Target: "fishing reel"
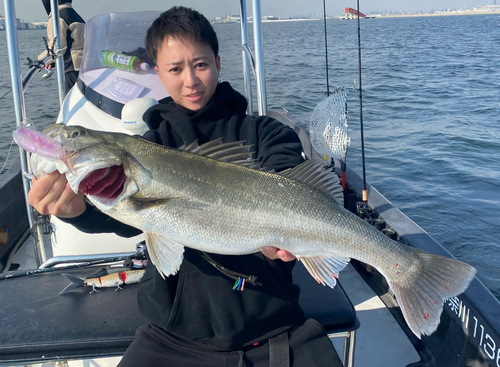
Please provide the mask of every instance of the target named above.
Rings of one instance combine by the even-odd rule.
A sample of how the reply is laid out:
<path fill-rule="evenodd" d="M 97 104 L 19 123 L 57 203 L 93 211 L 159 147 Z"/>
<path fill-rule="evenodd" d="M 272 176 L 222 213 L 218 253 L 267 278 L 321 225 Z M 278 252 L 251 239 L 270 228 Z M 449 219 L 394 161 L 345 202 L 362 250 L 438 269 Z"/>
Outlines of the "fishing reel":
<path fill-rule="evenodd" d="M 51 69 L 44 69 L 47 71 L 42 75 L 42 79 L 46 80 L 51 77 L 54 73 Z"/>
<path fill-rule="evenodd" d="M 357 201 L 356 206 L 357 215 L 361 218 L 367 222 L 371 222 L 374 213 L 372 209 L 370 208 L 366 202 L 358 202 Z"/>
<path fill-rule="evenodd" d="M 127 257 L 123 262 L 123 266 L 131 269 L 134 268 L 145 268 L 147 262 L 146 253 L 147 249 L 146 246 L 145 241 L 141 241 L 140 243 L 136 244 L 136 254 L 132 256 Z"/>

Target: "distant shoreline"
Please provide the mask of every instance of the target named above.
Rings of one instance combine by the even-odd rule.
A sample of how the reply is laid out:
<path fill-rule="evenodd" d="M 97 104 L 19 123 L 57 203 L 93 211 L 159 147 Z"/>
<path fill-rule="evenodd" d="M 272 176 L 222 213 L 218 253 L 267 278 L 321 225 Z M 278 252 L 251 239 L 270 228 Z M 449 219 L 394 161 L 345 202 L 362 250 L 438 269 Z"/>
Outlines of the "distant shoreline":
<path fill-rule="evenodd" d="M 384 15 L 379 15 L 374 18 L 383 18 L 406 17 L 416 17 L 439 16 L 448 16 L 471 15 L 475 15 L 496 14 L 500 14 L 500 11 L 475 11 L 472 10 L 468 11 L 452 12 L 436 13 L 414 14 L 400 14 L 388 15 L 390 14 Z"/>
<path fill-rule="evenodd" d="M 483 11 L 477 10 L 466 10 L 462 11 L 446 12 L 432 13 L 410 14 L 382 14 L 372 15 L 368 14 L 367 19 L 393 18 L 416 17 L 424 17 L 447 16 L 475 15 L 485 15 L 490 14 L 495 15 L 500 14 L 500 10 Z M 262 19 L 262 23 L 275 22 L 283 22 L 306 21 L 316 21 L 325 19 L 321 17 L 319 18 L 311 18 L 289 19 Z M 327 20 L 355 20 L 358 18 L 348 19 L 344 19 L 339 16 L 333 17 L 327 17 Z M 212 21 L 212 24 L 224 24 L 239 23 L 236 22 Z M 25 28 L 17 30 L 36 30 L 45 29 L 45 28 Z M 5 28 L 1 27 L 0 32 L 5 30 Z M 253 23 L 250 20 L 249 23 Z"/>
<path fill-rule="evenodd" d="M 445 16 L 475 15 L 496 14 L 500 14 L 500 10 L 496 11 L 488 11 L 469 10 L 465 11 L 448 12 L 436 13 L 432 13 L 410 14 L 394 14 L 374 15 L 372 16 L 368 14 L 368 19 L 390 18 L 409 17 L 422 17 Z M 263 23 L 272 22 L 281 22 L 304 21 L 314 21 L 323 20 L 322 16 L 321 18 L 313 18 L 291 19 L 278 19 L 262 20 Z M 327 17 L 327 20 L 355 20 L 358 18 L 350 19 L 343 19 L 339 16 L 335 17 Z"/>

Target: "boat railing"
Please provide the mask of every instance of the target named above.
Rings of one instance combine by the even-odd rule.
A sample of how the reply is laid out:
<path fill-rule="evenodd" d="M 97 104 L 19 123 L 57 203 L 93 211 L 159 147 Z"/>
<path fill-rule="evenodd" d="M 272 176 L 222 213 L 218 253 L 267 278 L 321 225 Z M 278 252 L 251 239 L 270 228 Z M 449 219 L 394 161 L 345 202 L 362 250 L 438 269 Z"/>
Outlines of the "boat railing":
<path fill-rule="evenodd" d="M 55 38 L 54 38 L 56 50 L 61 50 L 61 44 L 59 16 L 58 0 L 50 0 L 52 19 L 53 29 Z M 58 91 L 60 106 L 62 106 L 65 95 L 65 88 L 64 61 L 62 57 L 58 57 L 56 60 L 56 69 L 58 84 Z"/>
<path fill-rule="evenodd" d="M 16 127 L 20 127 L 25 124 L 26 118 L 23 83 L 21 76 L 17 34 L 16 17 L 14 0 L 4 0 L 5 20 L 5 26 L 12 88 L 15 115 Z M 31 173 L 28 162 L 28 153 L 19 147 L 21 163 L 21 170 L 23 173 L 23 188 L 26 199 L 30 186 L 30 182 L 25 175 Z M 45 247 L 43 243 L 43 237 L 40 226 L 35 226 L 37 234 L 35 242 L 35 255 L 38 266 L 46 260 Z M 36 214 L 34 208 L 33 209 L 25 199 L 30 228 L 34 228 Z M 26 86 L 36 73 L 36 70 L 30 70 L 29 74 L 26 79 Z M 64 70 L 61 58 L 56 61 L 59 70 Z M 57 21 L 57 26 L 54 30 L 59 32 L 59 25 Z M 57 9 L 56 11 L 57 15 L 56 20 L 59 17 Z M 56 0 L 50 0 L 55 4 Z"/>
<path fill-rule="evenodd" d="M 259 115 L 267 115 L 267 97 L 265 83 L 264 64 L 262 34 L 261 9 L 260 0 L 252 0 L 252 17 L 253 33 L 254 55 L 248 46 L 248 19 L 246 9 L 246 0 L 240 0 L 241 28 L 242 56 L 244 87 L 245 93 L 248 103 L 247 114 L 253 114 L 253 103 L 250 70 L 252 70 L 256 83 L 258 110 Z"/>
<path fill-rule="evenodd" d="M 13 0 L 4 0 L 5 20 L 5 26 L 8 50 L 9 63 L 11 78 L 15 115 L 16 127 L 18 128 L 25 125 L 27 120 L 24 97 L 24 92 L 37 73 L 44 69 L 44 66 L 55 61 L 58 84 L 58 92 L 60 105 L 61 107 L 65 96 L 65 89 L 64 62 L 62 56 L 61 40 L 60 35 L 59 12 L 58 4 L 57 0 L 50 0 L 54 35 L 55 35 L 52 53 L 48 51 L 46 56 L 34 62 L 30 61 L 30 68 L 22 78 L 21 74 L 17 33 L 15 4 Z M 29 225 L 36 234 L 34 237 L 35 258 L 38 267 L 47 260 L 44 241 L 46 241 L 46 236 L 43 236 L 42 228 L 37 225 L 39 215 L 34 208 L 30 206 L 26 199 L 31 183 L 31 169 L 29 165 L 29 153 L 25 152 L 22 148 L 19 148 L 20 152 L 21 167 L 26 206 L 28 217 Z"/>
<path fill-rule="evenodd" d="M 12 78 L 12 88 L 16 120 L 16 126 L 20 127 L 25 124 L 26 116 L 24 96 L 23 92 L 38 72 L 42 70 L 45 64 L 53 61 L 55 57 L 58 85 L 58 91 L 61 106 L 64 98 L 64 68 L 61 53 L 60 31 L 59 20 L 59 11 L 56 0 L 51 0 L 52 19 L 55 37 L 55 55 L 49 54 L 39 62 L 33 63 L 25 76 L 21 77 L 20 63 L 18 47 L 17 30 L 15 22 L 16 17 L 14 0 L 6 0 L 4 4 L 5 12 L 5 24 L 7 39 L 10 70 Z M 248 32 L 248 20 L 246 8 L 246 0 L 240 0 L 241 23 L 242 61 L 245 94 L 248 101 L 248 113 L 253 113 L 253 101 L 251 79 L 251 69 L 255 78 L 257 97 L 257 108 L 260 115 L 267 115 L 267 98 L 265 84 L 263 50 L 261 23 L 261 9 L 260 0 L 252 0 L 252 15 L 254 52 L 250 51 Z M 37 233 L 35 241 L 35 256 L 38 267 L 47 260 L 44 242 L 45 237 L 40 233 L 41 229 L 36 226 L 36 219 L 38 215 L 26 200 L 29 224 Z M 31 170 L 29 166 L 28 154 L 20 148 L 21 168 L 23 175 L 23 187 L 26 198 L 31 184 Z"/>

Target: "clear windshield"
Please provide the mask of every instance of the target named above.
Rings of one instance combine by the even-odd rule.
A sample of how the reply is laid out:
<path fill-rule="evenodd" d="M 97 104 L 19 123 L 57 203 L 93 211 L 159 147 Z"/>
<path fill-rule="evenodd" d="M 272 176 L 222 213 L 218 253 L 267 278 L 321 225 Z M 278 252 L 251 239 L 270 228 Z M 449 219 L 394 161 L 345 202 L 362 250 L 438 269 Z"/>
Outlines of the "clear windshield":
<path fill-rule="evenodd" d="M 85 42 L 82 63 L 79 77 L 88 88 L 118 102 L 124 103 L 139 97 L 148 97 L 158 100 L 168 96 L 157 76 L 151 63 L 148 70 L 142 70 L 149 67 L 144 65 L 148 60 L 144 60 L 145 52 L 144 42 L 147 30 L 160 13 L 159 11 L 149 11 L 147 12 L 129 12 L 105 14 L 94 17 L 87 21 L 86 27 Z M 118 54 L 134 54 L 138 59 L 125 58 Z"/>

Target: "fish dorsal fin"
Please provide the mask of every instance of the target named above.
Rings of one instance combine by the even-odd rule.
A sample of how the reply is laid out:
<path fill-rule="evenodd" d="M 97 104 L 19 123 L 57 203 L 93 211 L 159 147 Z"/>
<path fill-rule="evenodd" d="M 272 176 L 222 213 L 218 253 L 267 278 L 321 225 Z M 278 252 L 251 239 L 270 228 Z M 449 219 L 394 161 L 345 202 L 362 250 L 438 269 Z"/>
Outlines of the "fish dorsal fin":
<path fill-rule="evenodd" d="M 278 173 L 279 175 L 311 186 L 325 193 L 333 198 L 341 205 L 343 206 L 344 202 L 344 193 L 338 177 L 331 169 L 325 169 L 325 162 L 317 160 L 308 160 L 293 168 Z"/>
<path fill-rule="evenodd" d="M 210 158 L 255 169 L 260 168 L 260 163 L 253 159 L 253 151 L 251 151 L 252 145 L 243 145 L 244 141 L 238 141 L 226 143 L 222 143 L 222 138 L 219 138 L 200 145 L 195 141 L 188 145 L 184 144 L 178 149 Z"/>

